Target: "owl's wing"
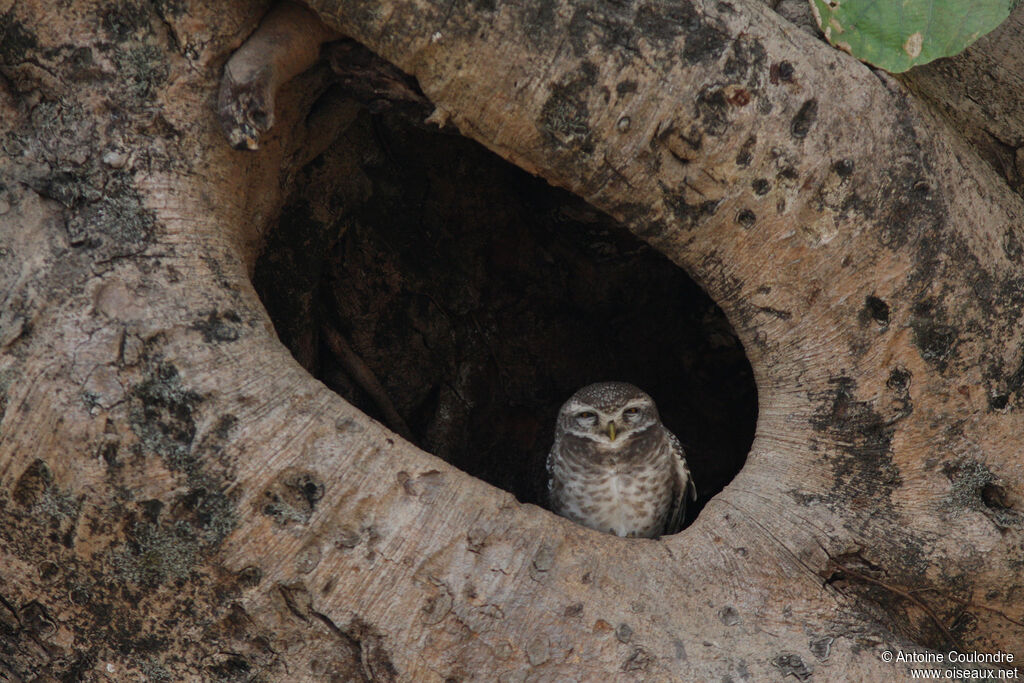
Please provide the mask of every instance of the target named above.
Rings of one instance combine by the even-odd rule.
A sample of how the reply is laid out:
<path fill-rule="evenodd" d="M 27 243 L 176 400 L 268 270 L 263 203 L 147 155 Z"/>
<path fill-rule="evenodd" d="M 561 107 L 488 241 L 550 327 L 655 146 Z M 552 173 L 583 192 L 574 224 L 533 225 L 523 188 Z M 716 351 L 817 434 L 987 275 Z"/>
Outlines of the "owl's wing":
<path fill-rule="evenodd" d="M 545 463 L 545 468 L 547 476 L 547 480 L 544 492 L 545 496 L 545 504 L 547 508 L 553 511 L 557 511 L 558 502 L 556 499 L 558 494 L 556 490 L 557 486 L 554 469 L 554 461 L 558 456 L 558 452 L 560 445 L 560 441 L 556 433 L 555 440 L 547 456 Z"/>
<path fill-rule="evenodd" d="M 674 494 L 668 520 L 663 533 L 667 535 L 676 533 L 681 529 L 685 516 L 688 497 L 695 501 L 697 497 L 696 487 L 685 459 L 685 453 L 677 437 L 666 430 L 668 434 L 673 457 L 675 479 L 673 489 Z"/>

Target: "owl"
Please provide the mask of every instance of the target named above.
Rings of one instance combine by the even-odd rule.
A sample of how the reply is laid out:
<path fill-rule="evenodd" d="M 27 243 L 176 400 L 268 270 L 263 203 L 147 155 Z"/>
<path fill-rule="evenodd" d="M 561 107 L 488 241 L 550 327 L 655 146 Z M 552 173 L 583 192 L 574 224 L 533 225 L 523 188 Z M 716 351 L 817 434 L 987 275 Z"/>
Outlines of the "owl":
<path fill-rule="evenodd" d="M 661 423 L 655 403 L 649 395 L 629 383 L 603 382 L 586 386 L 575 393 L 560 409 L 553 444 L 547 459 L 549 504 L 552 511 L 584 526 L 601 531 L 629 537 L 653 537 L 678 532 L 684 519 L 687 498 L 696 499 L 696 489 L 678 439 Z"/>

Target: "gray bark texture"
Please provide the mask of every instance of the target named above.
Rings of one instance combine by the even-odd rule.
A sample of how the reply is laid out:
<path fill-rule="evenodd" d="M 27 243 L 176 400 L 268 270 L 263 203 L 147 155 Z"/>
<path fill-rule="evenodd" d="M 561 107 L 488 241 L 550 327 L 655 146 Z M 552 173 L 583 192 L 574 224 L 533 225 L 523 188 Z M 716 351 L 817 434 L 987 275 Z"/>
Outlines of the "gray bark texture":
<path fill-rule="evenodd" d="M 266 1 L 0 1 L 0 670 L 4 680 L 558 680 L 901 680 L 910 664 L 883 662 L 883 651 L 1003 651 L 1024 659 L 1024 281 L 1024 52 L 1024 8 L 965 54 L 895 78 L 864 66 L 754 0 L 468 2 L 315 0 L 308 5 L 326 26 L 298 19 L 299 33 L 272 33 L 224 68 L 272 8 Z M 690 274 L 724 310 L 749 355 L 759 393 L 756 435 L 744 468 L 683 533 L 656 540 L 622 539 L 589 531 L 463 473 L 372 420 L 311 377 L 279 341 L 250 279 L 297 169 L 321 153 L 352 118 L 349 104 L 312 108 L 330 77 L 322 66 L 292 78 L 318 52 L 311 47 L 340 34 L 354 39 L 416 79 L 437 124 L 460 133 L 610 215 Z M 224 120 L 238 122 L 233 145 L 223 136 Z"/>

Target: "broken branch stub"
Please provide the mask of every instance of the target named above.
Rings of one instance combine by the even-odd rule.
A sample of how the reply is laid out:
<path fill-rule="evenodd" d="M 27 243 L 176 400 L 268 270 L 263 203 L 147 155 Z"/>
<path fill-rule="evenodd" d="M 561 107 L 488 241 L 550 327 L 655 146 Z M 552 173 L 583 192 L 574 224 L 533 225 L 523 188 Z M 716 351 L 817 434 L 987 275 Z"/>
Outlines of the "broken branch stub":
<path fill-rule="evenodd" d="M 303 5 L 287 1 L 278 3 L 263 19 L 258 29 L 231 57 L 225 66 L 218 97 L 218 115 L 221 126 L 230 144 L 236 148 L 254 150 L 259 147 L 260 136 L 274 125 L 277 93 L 284 84 L 313 65 L 320 57 L 320 50 L 322 43 L 339 37 Z"/>

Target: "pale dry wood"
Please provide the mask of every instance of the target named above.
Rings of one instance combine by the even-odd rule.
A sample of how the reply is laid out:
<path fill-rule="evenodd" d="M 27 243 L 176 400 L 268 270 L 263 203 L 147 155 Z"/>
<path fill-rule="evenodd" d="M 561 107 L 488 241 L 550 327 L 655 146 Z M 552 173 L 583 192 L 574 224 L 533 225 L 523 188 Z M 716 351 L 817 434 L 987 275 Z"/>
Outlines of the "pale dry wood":
<path fill-rule="evenodd" d="M 879 650 L 912 647 L 902 614 L 868 592 L 840 591 L 827 582 L 837 557 L 856 554 L 876 570 L 870 578 L 928 605 L 925 621 L 951 618 L 943 604 L 980 606 L 970 623 L 942 625 L 966 646 L 985 651 L 1018 648 L 1022 635 L 1020 499 L 1024 469 L 1018 455 L 1021 311 L 1017 297 L 1021 199 L 897 83 L 817 43 L 758 4 L 733 3 L 678 3 L 685 16 L 616 15 L 573 3 L 434 5 L 425 2 L 314 4 L 336 30 L 352 35 L 417 77 L 443 118 L 508 158 L 616 215 L 697 277 L 726 309 L 748 348 L 761 392 L 758 435 L 745 468 L 684 533 L 662 541 L 626 540 L 590 532 L 470 478 L 395 436 L 316 383 L 278 344 L 246 277 L 294 160 L 311 153 L 301 86 L 279 101 L 278 122 L 255 156 L 228 150 L 212 114 L 218 70 L 256 4 L 210 15 L 194 56 L 183 55 L 195 30 L 186 14 L 160 15 L 177 45 L 144 22 L 122 30 L 94 4 L 66 16 L 38 3 L 20 3 L 6 20 L 9 79 L 20 116 L 0 123 L 22 137 L 24 149 L 2 157 L 9 210 L 0 215 L 0 237 L 19 254 L 0 262 L 4 297 L 0 458 L 5 676 L 80 668 L 90 678 L 165 674 L 182 681 L 241 671 L 273 679 L 322 680 L 331 674 L 389 680 L 660 680 L 775 679 L 812 672 L 817 680 L 886 680 L 903 672 L 879 660 Z M 112 34 L 125 43 L 142 35 L 170 55 L 152 101 L 94 140 L 86 135 L 126 87 L 143 87 L 100 49 Z M 55 48 L 70 37 L 97 50 L 94 68 L 108 77 L 88 93 L 60 81 L 72 67 Z M 117 173 L 81 151 L 85 145 L 121 145 L 135 155 L 129 192 L 115 196 Z M 29 105 L 34 92 L 46 93 L 85 139 L 56 138 L 61 120 Z M 106 224 L 89 206 L 117 197 L 126 216 Z M 66 217 L 91 216 L 81 234 L 87 247 L 70 245 Z M 92 179 L 106 181 L 107 199 L 89 200 Z M 76 169 L 72 195 L 57 180 L 62 169 Z"/>
<path fill-rule="evenodd" d="M 905 79 L 909 86 L 939 111 L 945 114 L 979 151 L 1018 192 L 1024 192 L 1024 53 L 1019 49 L 1024 37 L 1024 4 L 1013 11 L 1007 21 L 956 57 L 937 61 L 907 73 Z"/>

